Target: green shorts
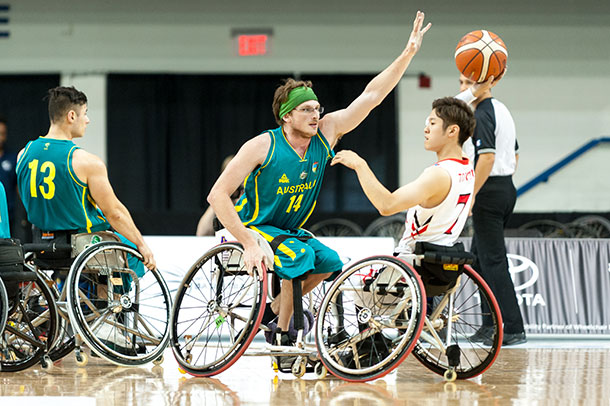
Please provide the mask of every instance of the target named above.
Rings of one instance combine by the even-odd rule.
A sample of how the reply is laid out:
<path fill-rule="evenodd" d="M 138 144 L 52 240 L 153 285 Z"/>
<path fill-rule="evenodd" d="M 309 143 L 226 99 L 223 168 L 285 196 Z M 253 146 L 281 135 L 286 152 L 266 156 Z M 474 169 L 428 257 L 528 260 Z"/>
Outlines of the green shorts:
<path fill-rule="evenodd" d="M 310 237 L 310 234 L 302 230 L 284 230 L 268 225 L 250 226 L 250 228 L 259 233 L 270 243 L 276 236 L 290 236 L 278 245 L 274 253 L 274 270 L 280 278 L 289 280 L 302 275 L 308 272 L 315 274 L 334 273 L 342 270 L 343 264 L 337 252 L 322 244 L 319 240 L 312 238 L 301 240 L 298 238 L 303 238 Z"/>

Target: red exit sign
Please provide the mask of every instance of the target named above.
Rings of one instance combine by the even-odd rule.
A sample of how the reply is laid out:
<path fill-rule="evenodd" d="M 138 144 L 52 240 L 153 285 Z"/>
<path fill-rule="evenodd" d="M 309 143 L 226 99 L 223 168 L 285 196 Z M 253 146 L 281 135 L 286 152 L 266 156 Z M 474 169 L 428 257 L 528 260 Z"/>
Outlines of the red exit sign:
<path fill-rule="evenodd" d="M 269 54 L 271 39 L 273 33 L 272 29 L 232 29 L 231 34 L 236 44 L 236 51 L 238 56 L 260 56 Z"/>
<path fill-rule="evenodd" d="M 264 34 L 258 35 L 238 35 L 238 56 L 267 55 L 267 45 L 269 37 Z"/>

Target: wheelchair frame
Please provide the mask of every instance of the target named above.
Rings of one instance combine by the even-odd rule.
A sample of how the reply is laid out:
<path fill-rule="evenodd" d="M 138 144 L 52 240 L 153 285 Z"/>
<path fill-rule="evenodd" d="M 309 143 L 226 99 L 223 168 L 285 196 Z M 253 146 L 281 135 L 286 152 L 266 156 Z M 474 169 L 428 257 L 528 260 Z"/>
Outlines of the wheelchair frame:
<path fill-rule="evenodd" d="M 258 332 L 268 328 L 260 325 L 268 292 L 268 269 L 260 279 L 257 272 L 248 276 L 242 261 L 243 247 L 237 242 L 224 242 L 207 251 L 188 271 L 177 290 L 171 315 L 171 348 L 182 372 L 197 376 L 212 376 L 226 370 L 242 356 L 272 356 L 274 369 L 301 377 L 311 366 L 319 379 L 329 371 L 341 379 L 355 382 L 376 379 L 392 371 L 414 350 L 417 359 L 434 372 L 441 374 L 449 381 L 470 378 L 484 372 L 496 360 L 502 341 L 502 324 L 500 311 L 491 291 L 479 275 L 467 265 L 453 287 L 438 297 L 427 298 L 420 276 L 412 265 L 396 257 L 376 256 L 359 261 L 347 268 L 331 284 L 323 298 L 315 324 L 315 347 L 304 341 L 301 328 L 294 347 L 267 345 L 246 351 Z M 482 321 L 483 312 L 466 312 L 475 305 L 468 301 L 473 297 L 483 298 L 487 306 L 486 315 L 494 321 L 493 345 L 474 345 L 469 339 L 473 322 Z M 359 318 L 351 322 L 351 333 L 345 327 L 346 294 L 365 290 L 383 305 L 378 315 L 365 305 L 352 304 L 350 316 Z M 352 277 L 364 279 L 358 272 L 366 268 L 391 275 L 386 282 L 374 281 L 367 285 L 340 286 Z M 273 259 L 268 243 L 252 230 L 268 258 Z M 284 357 L 293 357 L 290 368 L 282 367 L 280 360 Z M 227 291 L 226 286 L 246 289 L 238 295 Z M 389 352 L 378 351 L 375 345 L 385 345 Z M 295 299 L 295 326 L 298 316 L 298 303 Z M 412 261 L 420 261 L 424 255 L 413 255 Z M 336 326 L 326 320 L 334 316 Z M 463 293 L 465 286 L 476 291 Z M 357 348 L 365 346 L 365 342 L 369 343 L 366 351 Z M 429 314 L 426 303 L 431 302 Z M 472 319 L 462 321 L 464 315 Z"/>
<path fill-rule="evenodd" d="M 118 365 L 127 366 L 140 365 L 152 361 L 158 366 L 163 360 L 163 352 L 169 341 L 169 315 L 171 307 L 171 297 L 165 281 L 158 270 L 145 270 L 143 276 L 138 276 L 130 267 L 128 258 L 141 262 L 142 256 L 135 248 L 117 241 L 105 241 L 92 243 L 76 256 L 70 255 L 74 250 L 74 244 L 39 243 L 23 245 L 28 252 L 26 266 L 37 273 L 53 290 L 61 322 L 61 331 L 53 342 L 47 361 L 57 361 L 74 350 L 78 367 L 88 364 L 88 354 L 81 349 L 84 342 L 97 356 Z M 65 253 L 65 261 L 71 261 L 70 267 L 39 266 L 35 262 L 37 256 L 46 252 Z M 57 272 L 64 276 L 62 289 L 46 272 Z M 151 307 L 157 307 L 163 315 L 156 317 Z M 148 276 L 148 285 L 142 288 L 140 283 Z M 155 290 L 144 295 L 145 304 L 141 293 L 148 289 Z M 102 337 L 101 330 L 105 327 L 109 332 Z M 45 362 L 43 367 L 49 367 L 53 363 Z M 121 347 L 116 341 L 127 344 Z"/>

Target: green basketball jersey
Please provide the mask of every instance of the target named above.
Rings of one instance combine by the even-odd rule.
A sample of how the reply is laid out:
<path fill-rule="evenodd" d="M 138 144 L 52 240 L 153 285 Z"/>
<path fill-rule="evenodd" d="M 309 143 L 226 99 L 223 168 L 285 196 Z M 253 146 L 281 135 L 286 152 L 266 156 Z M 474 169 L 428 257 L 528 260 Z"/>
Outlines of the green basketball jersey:
<path fill-rule="evenodd" d="M 77 230 L 81 232 L 91 232 L 105 230 L 110 227 L 90 195 L 88 185 L 77 178 L 72 165 L 73 153 L 78 147 L 70 140 L 58 140 L 41 137 L 27 144 L 17 163 L 17 181 L 20 194 L 30 222 L 42 230 Z"/>
<path fill-rule="evenodd" d="M 302 227 L 313 211 L 319 193 L 327 162 L 335 155 L 327 141 L 320 131 L 312 138 L 304 157 L 302 159 L 288 142 L 281 127 L 267 131 L 272 141 L 266 158 L 262 165 L 249 174 L 244 183 L 245 192 L 236 204 L 236 209 L 244 225 L 249 226 L 265 224 L 288 230 L 292 230 Z"/>
<path fill-rule="evenodd" d="M 10 232 L 10 225 L 7 200 L 5 190 L 3 185 L 0 181 L 0 238 L 6 239 L 11 237 Z"/>

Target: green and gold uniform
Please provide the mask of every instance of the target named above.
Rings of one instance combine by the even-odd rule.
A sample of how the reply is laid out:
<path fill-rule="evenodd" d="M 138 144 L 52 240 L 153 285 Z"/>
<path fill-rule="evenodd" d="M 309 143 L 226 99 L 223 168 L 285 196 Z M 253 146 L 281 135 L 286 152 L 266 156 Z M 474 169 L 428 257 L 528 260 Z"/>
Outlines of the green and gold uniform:
<path fill-rule="evenodd" d="M 301 229 L 314 210 L 327 163 L 335 155 L 325 138 L 320 131 L 312 139 L 305 154 L 302 158 L 291 146 L 284 135 L 282 127 L 267 132 L 271 139 L 269 150 L 266 158 L 262 165 L 249 174 L 244 183 L 244 193 L 236 204 L 236 209 L 243 224 L 258 232 L 270 242 L 279 235 L 287 235 L 291 237 L 280 243 L 275 252 L 275 270 L 283 279 L 291 279 L 310 271 L 314 273 L 326 273 L 338 271 L 342 268 L 342 263 L 337 253 L 313 238 L 305 241 L 294 237 L 305 237 L 309 235 Z"/>

